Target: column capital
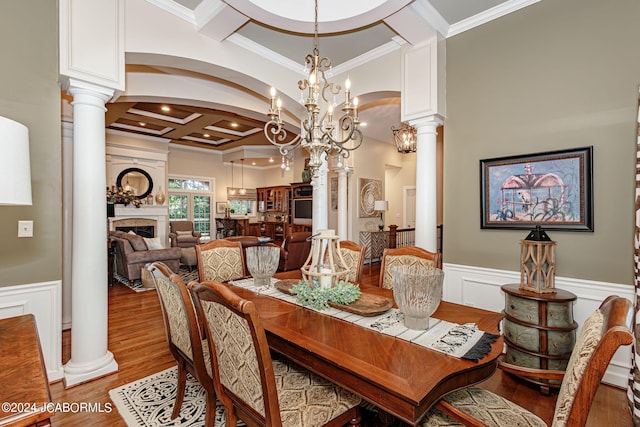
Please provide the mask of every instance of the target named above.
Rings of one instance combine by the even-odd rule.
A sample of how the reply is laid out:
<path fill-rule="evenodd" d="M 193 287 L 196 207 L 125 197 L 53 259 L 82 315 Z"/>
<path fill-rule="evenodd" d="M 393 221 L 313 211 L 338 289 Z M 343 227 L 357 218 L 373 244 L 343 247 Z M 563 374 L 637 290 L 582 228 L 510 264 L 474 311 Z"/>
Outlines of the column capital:
<path fill-rule="evenodd" d="M 418 129 L 431 126 L 436 128 L 439 126 L 444 124 L 445 118 L 442 116 L 437 114 L 435 115 L 431 115 L 411 120 L 407 123 L 412 126 Z"/>
<path fill-rule="evenodd" d="M 111 99 L 115 93 L 114 89 L 109 88 L 84 81 L 76 79 L 69 79 L 65 84 L 63 88 L 66 92 L 75 98 L 78 95 L 87 95 L 99 98 L 103 101 L 103 105 Z"/>

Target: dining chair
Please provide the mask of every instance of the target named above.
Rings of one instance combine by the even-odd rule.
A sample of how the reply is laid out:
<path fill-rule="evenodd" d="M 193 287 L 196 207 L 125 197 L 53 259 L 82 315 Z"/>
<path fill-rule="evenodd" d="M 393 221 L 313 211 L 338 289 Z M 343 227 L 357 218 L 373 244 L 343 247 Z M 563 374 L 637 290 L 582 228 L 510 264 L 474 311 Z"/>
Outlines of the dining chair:
<path fill-rule="evenodd" d="M 145 267 L 153 279 L 160 303 L 165 328 L 165 332 L 170 351 L 178 365 L 178 383 L 176 389 L 176 399 L 171 419 L 175 419 L 179 414 L 185 393 L 186 383 L 186 372 L 190 373 L 205 388 L 206 404 L 205 426 L 214 425 L 216 406 L 216 399 L 209 354 L 209 348 L 204 335 L 204 327 L 198 323 L 195 310 L 191 296 L 184 282 L 180 276 L 171 272 L 166 265 L 160 262 L 155 262 L 146 265 Z"/>
<path fill-rule="evenodd" d="M 233 242 L 223 239 L 216 239 L 200 245 L 196 245 L 196 251 L 198 267 L 198 273 L 199 281 L 215 281 L 222 282 L 239 279 L 245 276 L 245 268 L 241 242 Z"/>
<path fill-rule="evenodd" d="M 389 289 L 393 289 L 393 282 L 391 273 L 392 267 L 404 265 L 417 265 L 436 268 L 439 268 L 441 254 L 430 252 L 417 246 L 406 246 L 398 248 L 388 248 L 384 250 L 381 262 L 379 281 L 379 287 Z"/>
<path fill-rule="evenodd" d="M 228 287 L 216 282 L 195 283 L 191 281 L 189 288 L 193 295 L 198 315 L 206 321 L 208 340 L 214 375 L 214 382 L 219 398 L 225 406 L 227 426 L 235 427 L 239 418 L 248 425 L 305 427 L 310 426 L 360 426 L 359 397 L 283 358 L 272 360 L 265 332 L 253 302 L 241 298 Z"/>
<path fill-rule="evenodd" d="M 362 269 L 363 269 L 366 247 L 359 245 L 352 241 L 346 240 L 340 240 L 339 243 L 340 253 L 343 259 L 351 271 L 345 279 L 347 282 L 354 283 L 361 283 Z"/>
<path fill-rule="evenodd" d="M 566 371 L 553 371 L 522 367 L 500 362 L 499 365 L 504 371 L 527 377 L 562 381 L 557 399 L 552 423 L 552 427 L 581 427 L 585 425 L 594 396 L 612 357 L 620 346 L 631 344 L 633 340 L 632 331 L 633 305 L 628 299 L 610 295 L 584 323 L 569 360 Z M 546 426 L 545 422 L 537 416 L 509 400 L 480 387 L 468 387 L 450 394 L 440 401 L 429 413 L 423 423 L 422 427 L 447 426 L 486 426 L 503 427 L 516 425 L 537 426 Z"/>

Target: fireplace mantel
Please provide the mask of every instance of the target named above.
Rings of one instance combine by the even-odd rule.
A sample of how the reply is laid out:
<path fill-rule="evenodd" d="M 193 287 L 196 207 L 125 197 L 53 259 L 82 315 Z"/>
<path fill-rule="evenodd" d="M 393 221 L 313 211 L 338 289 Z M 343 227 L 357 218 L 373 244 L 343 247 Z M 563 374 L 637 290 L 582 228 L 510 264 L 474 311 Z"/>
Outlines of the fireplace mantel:
<path fill-rule="evenodd" d="M 115 216 L 109 219 L 109 230 L 111 231 L 115 230 L 114 221 L 125 219 L 148 219 L 155 220 L 157 224 L 156 231 L 156 235 L 163 243 L 165 247 L 169 247 L 168 238 L 168 206 L 164 205 L 143 205 L 138 208 L 131 206 L 126 206 L 115 205 Z"/>

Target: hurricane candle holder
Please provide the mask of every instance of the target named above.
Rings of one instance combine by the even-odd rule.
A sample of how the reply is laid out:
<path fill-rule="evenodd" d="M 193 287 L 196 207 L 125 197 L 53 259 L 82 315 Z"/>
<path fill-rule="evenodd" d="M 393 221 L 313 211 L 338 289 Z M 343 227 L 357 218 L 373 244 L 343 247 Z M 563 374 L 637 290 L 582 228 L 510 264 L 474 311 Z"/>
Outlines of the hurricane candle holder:
<path fill-rule="evenodd" d="M 275 246 L 255 246 L 246 248 L 246 255 L 247 267 L 254 280 L 254 285 L 261 287 L 268 287 L 271 283 L 271 278 L 277 269 L 280 257 L 280 249 Z"/>
<path fill-rule="evenodd" d="M 405 327 L 417 330 L 425 330 L 429 328 L 429 318 L 437 309 L 442 299 L 444 272 L 440 269 L 422 266 L 405 266 L 392 267 L 391 272 L 393 283 L 393 293 L 396 304 L 403 314 Z"/>

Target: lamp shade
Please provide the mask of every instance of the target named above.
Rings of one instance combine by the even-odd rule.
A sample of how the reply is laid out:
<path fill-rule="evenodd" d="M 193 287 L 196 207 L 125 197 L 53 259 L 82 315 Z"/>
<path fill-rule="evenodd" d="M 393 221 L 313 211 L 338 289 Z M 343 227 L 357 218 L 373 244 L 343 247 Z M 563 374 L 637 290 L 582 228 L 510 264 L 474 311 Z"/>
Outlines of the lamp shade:
<path fill-rule="evenodd" d="M 374 211 L 386 211 L 390 208 L 389 207 L 388 201 L 384 200 L 379 200 L 381 201 L 374 201 Z"/>
<path fill-rule="evenodd" d="M 17 122 L 0 116 L 0 205 L 32 205 L 32 203 L 29 146 L 29 140 L 27 127 Z"/>

